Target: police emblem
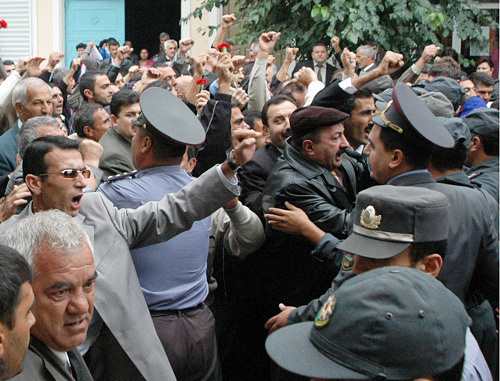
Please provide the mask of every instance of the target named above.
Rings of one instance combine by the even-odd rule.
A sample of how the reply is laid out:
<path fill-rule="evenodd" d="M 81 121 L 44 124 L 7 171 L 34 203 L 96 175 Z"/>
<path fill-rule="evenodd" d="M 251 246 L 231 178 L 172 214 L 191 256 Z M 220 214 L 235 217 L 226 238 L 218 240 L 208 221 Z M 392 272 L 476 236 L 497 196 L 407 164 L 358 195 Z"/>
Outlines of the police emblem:
<path fill-rule="evenodd" d="M 347 271 L 352 270 L 354 262 L 354 255 L 351 254 L 346 252 L 343 258 L 342 263 L 342 270 Z"/>
<path fill-rule="evenodd" d="M 369 229 L 378 229 L 379 226 L 381 222 L 382 216 L 378 215 L 376 215 L 376 212 L 374 207 L 370 205 L 366 207 L 366 208 L 362 210 L 360 220 L 362 226 Z"/>
<path fill-rule="evenodd" d="M 327 300 L 318 313 L 315 319 L 315 326 L 318 327 L 322 327 L 326 326 L 329 322 L 334 309 L 335 308 L 336 300 L 335 296 L 332 293 L 328 298 Z"/>

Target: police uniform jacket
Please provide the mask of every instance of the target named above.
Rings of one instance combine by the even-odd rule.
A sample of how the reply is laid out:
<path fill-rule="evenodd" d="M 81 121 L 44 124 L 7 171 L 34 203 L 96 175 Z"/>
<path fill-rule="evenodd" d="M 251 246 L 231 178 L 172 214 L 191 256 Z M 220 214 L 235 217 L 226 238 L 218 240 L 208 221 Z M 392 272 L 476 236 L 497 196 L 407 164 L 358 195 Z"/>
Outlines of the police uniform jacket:
<path fill-rule="evenodd" d="M 466 171 L 467 174 L 471 180 L 481 185 L 481 188 L 489 192 L 496 200 L 498 204 L 499 200 L 499 159 L 500 158 L 496 157 L 485 161 L 473 167 Z"/>
<path fill-rule="evenodd" d="M 35 337 L 31 335 L 29 348 L 23 361 L 23 371 L 11 380 L 18 381 L 92 381 L 93 379 L 82 357 L 76 348 L 68 352 L 67 351 L 73 372 L 64 366 L 64 365 L 46 345 Z"/>
<path fill-rule="evenodd" d="M 142 247 L 165 241 L 190 228 L 193 222 L 206 217 L 235 197 L 220 180 L 216 168 L 212 168 L 205 174 L 176 193 L 167 195 L 158 202 L 150 202 L 137 209 L 117 209 L 100 192 L 84 193 L 80 213 L 75 217 L 82 222 L 93 243 L 95 264 L 98 276 L 95 286 L 95 309 L 140 372 L 148 381 L 167 380 L 175 380 L 174 374 L 156 332 L 137 277 L 129 249 Z M 32 207 L 30 203 L 23 213 L 13 217 L 0 225 L 0 232 L 11 224 L 27 216 Z"/>

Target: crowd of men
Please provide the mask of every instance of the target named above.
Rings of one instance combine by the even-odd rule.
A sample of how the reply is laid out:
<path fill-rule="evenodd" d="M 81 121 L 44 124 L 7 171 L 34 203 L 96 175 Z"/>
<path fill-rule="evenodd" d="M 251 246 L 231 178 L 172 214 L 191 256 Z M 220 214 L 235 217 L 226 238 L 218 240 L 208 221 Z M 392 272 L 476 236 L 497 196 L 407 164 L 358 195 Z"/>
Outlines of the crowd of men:
<path fill-rule="evenodd" d="M 53 52 L 44 67 L 42 56 L 0 62 L 0 380 L 246 380 L 375 379 L 498 380 L 499 232 L 499 142 L 498 69 L 491 57 L 482 57 L 469 75 L 461 70 L 456 52 L 430 44 L 415 63 L 369 39 L 351 51 L 334 35 L 329 46 L 318 42 L 310 53 L 287 47 L 281 67 L 272 55 L 281 33 L 265 31 L 252 46 L 250 58 L 236 54 L 234 42 L 224 40 L 237 19 L 225 14 L 212 46 L 199 55 L 189 56 L 195 39 L 171 40 L 166 32 L 159 34 L 159 52 L 151 57 L 144 49 L 136 56 L 129 40 L 122 45 L 115 39 L 78 44 L 69 69 L 61 65 L 65 53 Z"/>

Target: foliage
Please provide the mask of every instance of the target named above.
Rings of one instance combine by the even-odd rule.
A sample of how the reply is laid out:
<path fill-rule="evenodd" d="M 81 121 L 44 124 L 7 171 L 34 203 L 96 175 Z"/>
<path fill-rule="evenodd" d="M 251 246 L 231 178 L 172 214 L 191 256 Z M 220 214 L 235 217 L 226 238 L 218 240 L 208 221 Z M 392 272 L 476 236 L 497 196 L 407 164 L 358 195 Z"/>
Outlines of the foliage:
<path fill-rule="evenodd" d="M 300 53 L 307 56 L 316 42 L 324 42 L 330 48 L 329 38 L 337 34 L 341 40 L 341 47 L 357 48 L 365 39 L 372 39 L 385 49 L 403 53 L 412 60 L 421 53 L 424 47 L 432 43 L 442 46 L 440 40 L 450 37 L 456 24 L 458 36 L 464 40 L 483 41 L 480 31 L 480 25 L 497 25 L 487 12 L 476 7 L 472 1 L 466 0 L 287 0 L 235 0 L 235 5 L 240 8 L 236 15 L 239 20 L 244 20 L 235 39 L 241 43 L 250 43 L 256 40 L 261 33 L 272 30 L 281 32 L 282 36 L 278 42 L 278 49 L 287 46 L 296 46 L 300 48 Z M 187 17 L 202 18 L 202 11 L 226 5 L 230 0 L 206 0 Z M 210 27 L 210 34 L 214 32 L 214 27 Z"/>

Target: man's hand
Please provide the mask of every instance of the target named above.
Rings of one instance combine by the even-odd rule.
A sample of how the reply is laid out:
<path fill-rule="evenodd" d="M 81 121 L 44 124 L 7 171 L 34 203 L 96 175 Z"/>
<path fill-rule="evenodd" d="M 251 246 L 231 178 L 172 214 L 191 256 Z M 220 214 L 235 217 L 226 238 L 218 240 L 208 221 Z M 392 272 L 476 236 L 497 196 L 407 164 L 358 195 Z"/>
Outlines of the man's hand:
<path fill-rule="evenodd" d="M 282 33 L 272 31 L 271 32 L 263 33 L 259 38 L 259 50 L 265 52 L 269 53 L 272 52 L 281 34 Z"/>
<path fill-rule="evenodd" d="M 255 152 L 256 148 L 256 142 L 258 138 L 262 136 L 262 133 L 247 129 L 241 128 L 232 131 L 232 145 L 234 149 L 233 162 L 238 165 L 241 166 L 245 164 L 251 160 Z"/>
<path fill-rule="evenodd" d="M 310 223 L 312 223 L 304 211 L 288 202 L 285 202 L 285 206 L 289 209 L 271 208 L 269 209 L 269 213 L 264 215 L 273 229 L 283 231 L 290 234 L 301 235 L 305 226 Z"/>
<path fill-rule="evenodd" d="M 91 48 L 93 48 L 95 43 L 94 44 L 94 40 L 91 41 L 87 44 L 87 48 L 89 51 L 93 49 Z"/>
<path fill-rule="evenodd" d="M 200 114 L 210 99 L 210 93 L 208 90 L 204 90 L 195 95 L 197 99 L 196 104 L 196 108 Z"/>
<path fill-rule="evenodd" d="M 294 74 L 294 78 L 300 83 L 306 87 L 308 87 L 311 82 L 316 81 L 318 80 L 316 72 L 311 68 L 307 67 L 303 67 Z"/>
<path fill-rule="evenodd" d="M 296 235 L 302 235 L 316 244 L 319 242 L 326 233 L 314 224 L 303 210 L 286 201 L 285 206 L 289 209 L 270 208 L 269 213 L 264 215 L 273 229 Z"/>
<path fill-rule="evenodd" d="M 265 325 L 265 329 L 269 330 L 269 335 L 275 331 L 280 328 L 287 326 L 288 318 L 289 314 L 297 307 L 289 306 L 285 306 L 282 302 L 279 305 L 281 312 L 268 320 Z"/>
<path fill-rule="evenodd" d="M 356 60 L 356 54 L 353 52 L 351 52 L 346 48 L 345 47 L 341 55 L 342 65 L 343 63 L 344 71 L 345 75 L 349 76 L 353 76 L 355 74 Z"/>
<path fill-rule="evenodd" d="M 247 94 L 244 89 L 240 88 L 238 88 L 233 92 L 231 101 L 237 104 L 240 109 L 242 109 L 248 104 L 249 100 L 249 98 Z"/>
<path fill-rule="evenodd" d="M 139 66 L 138 65 L 134 65 L 130 67 L 128 71 L 128 76 L 129 74 L 131 78 L 132 77 L 136 74 L 141 71 Z"/>
<path fill-rule="evenodd" d="M 29 57 L 25 56 L 19 58 L 18 63 L 16 67 L 16 71 L 20 74 L 25 70 L 27 69 L 27 66 L 29 61 Z"/>
<path fill-rule="evenodd" d="M 117 54 L 115 58 L 113 63 L 118 66 L 120 66 L 124 59 L 125 59 L 133 52 L 133 48 L 129 48 L 131 47 L 124 45 L 126 46 L 120 46 L 117 50 Z"/>
<path fill-rule="evenodd" d="M 52 52 L 49 57 L 47 68 L 51 71 L 54 69 L 57 64 L 59 64 L 64 57 L 65 53 L 61 52 Z"/>
<path fill-rule="evenodd" d="M 202 53 L 198 55 L 193 57 L 194 69 L 194 77 L 199 77 L 201 78 L 205 72 L 205 67 L 208 61 L 208 54 L 206 53 Z"/>
<path fill-rule="evenodd" d="M 286 50 L 286 55 L 285 60 L 288 64 L 289 63 L 293 62 L 296 58 L 299 48 L 289 47 Z"/>
<path fill-rule="evenodd" d="M 80 57 L 72 59 L 72 62 L 70 70 L 74 72 L 73 73 L 77 71 L 81 64 L 81 59 Z"/>
<path fill-rule="evenodd" d="M 5 197 L 0 199 L 0 222 L 4 222 L 13 215 L 16 214 L 17 206 L 29 203 L 26 199 L 27 197 L 32 196 L 26 184 L 22 184 L 18 186 L 15 185 L 11 193 Z"/>
<path fill-rule="evenodd" d="M 234 71 L 236 71 L 240 69 L 242 67 L 250 61 L 244 56 L 240 55 L 236 55 L 231 58 L 234 68 Z"/>
<path fill-rule="evenodd" d="M 184 38 L 179 41 L 179 47 L 181 55 L 185 55 L 193 46 L 195 42 L 196 41 L 192 38 Z"/>
<path fill-rule="evenodd" d="M 232 79 L 232 72 L 234 71 L 234 67 L 229 53 L 225 52 L 220 54 L 217 62 L 215 68 L 215 72 L 219 77 L 219 85 L 226 84 L 228 85 Z"/>
<path fill-rule="evenodd" d="M 230 14 L 226 15 L 223 15 L 222 18 L 222 22 L 221 27 L 226 30 L 233 26 L 235 24 L 236 18 L 234 14 Z"/>
<path fill-rule="evenodd" d="M 337 36 L 333 36 L 331 39 L 331 43 L 335 51 L 336 52 L 340 52 L 340 38 Z"/>
<path fill-rule="evenodd" d="M 378 76 L 380 77 L 384 75 L 392 74 L 398 70 L 404 65 L 403 56 L 402 54 L 396 53 L 391 51 L 387 51 L 384 57 L 379 66 L 372 71 L 377 71 Z"/>
<path fill-rule="evenodd" d="M 83 139 L 81 142 L 80 152 L 85 163 L 97 167 L 99 166 L 99 162 L 102 156 L 103 152 L 103 147 L 99 143 L 94 141 L 90 139 Z"/>
<path fill-rule="evenodd" d="M 29 77 L 38 77 L 44 73 L 45 72 L 49 70 L 46 66 L 44 69 L 40 69 L 40 64 L 46 59 L 42 57 L 34 57 L 29 60 L 27 67 L 27 73 Z"/>
<path fill-rule="evenodd" d="M 420 59 L 423 60 L 424 64 L 425 64 L 429 63 L 431 59 L 437 55 L 440 49 L 441 48 L 433 44 L 432 44 L 425 47 L 421 57 Z"/>

